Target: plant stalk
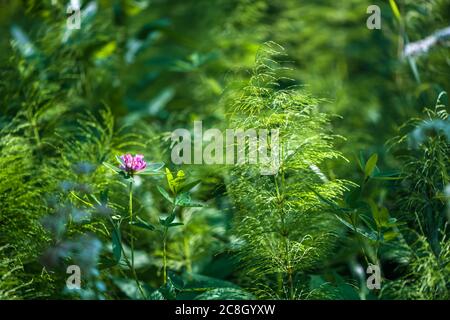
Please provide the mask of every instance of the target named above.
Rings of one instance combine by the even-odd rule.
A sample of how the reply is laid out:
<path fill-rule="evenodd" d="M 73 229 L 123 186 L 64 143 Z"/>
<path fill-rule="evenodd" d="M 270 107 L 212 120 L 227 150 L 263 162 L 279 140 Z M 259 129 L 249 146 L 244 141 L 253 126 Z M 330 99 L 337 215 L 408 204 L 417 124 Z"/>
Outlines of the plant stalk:
<path fill-rule="evenodd" d="M 163 242 L 163 283 L 166 284 L 167 282 L 167 239 L 168 227 L 164 227 Z"/>
<path fill-rule="evenodd" d="M 130 226 L 131 226 L 132 226 L 133 222 L 133 200 L 132 191 L 133 183 L 134 182 L 130 181 L 129 188 L 129 212 Z M 130 236 L 131 256 L 131 267 L 134 273 L 134 240 L 133 229 L 130 227 Z"/>
<path fill-rule="evenodd" d="M 146 298 L 146 296 L 138 279 L 134 264 L 134 241 L 133 226 L 132 228 L 133 222 L 133 192 L 132 194 L 133 188 L 133 181 L 130 181 L 129 186 L 129 208 L 130 230 L 130 241 L 131 257 L 129 262 L 126 256 L 125 252 L 123 250 L 123 254 L 125 258 L 127 264 L 131 270 L 136 282 L 138 289 L 143 297 Z"/>

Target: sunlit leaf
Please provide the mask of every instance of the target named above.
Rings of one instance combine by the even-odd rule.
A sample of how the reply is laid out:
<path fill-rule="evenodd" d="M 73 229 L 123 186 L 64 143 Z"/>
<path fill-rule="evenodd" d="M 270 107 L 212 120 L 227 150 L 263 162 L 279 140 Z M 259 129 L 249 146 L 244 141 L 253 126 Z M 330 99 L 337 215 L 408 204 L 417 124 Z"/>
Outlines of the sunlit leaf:
<path fill-rule="evenodd" d="M 103 162 L 103 165 L 109 169 L 117 173 L 120 173 L 122 170 L 117 167 L 110 164 L 106 162 Z"/>
<path fill-rule="evenodd" d="M 157 186 L 157 189 L 162 196 L 171 203 L 173 203 L 174 200 L 173 200 L 167 192 L 166 190 L 159 186 Z"/>
<path fill-rule="evenodd" d="M 372 174 L 377 164 L 378 159 L 378 155 L 377 154 L 373 154 L 368 160 L 366 164 L 365 165 L 364 172 L 366 177 L 370 177 Z"/>

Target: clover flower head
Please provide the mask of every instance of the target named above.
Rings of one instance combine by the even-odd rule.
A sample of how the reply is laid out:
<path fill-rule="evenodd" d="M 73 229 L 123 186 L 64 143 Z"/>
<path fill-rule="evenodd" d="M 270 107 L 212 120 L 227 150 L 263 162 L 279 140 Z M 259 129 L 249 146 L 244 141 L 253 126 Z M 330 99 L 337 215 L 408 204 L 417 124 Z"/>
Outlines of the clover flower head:
<path fill-rule="evenodd" d="M 147 163 L 143 160 L 144 156 L 137 153 L 134 157 L 130 154 L 125 154 L 121 156 L 120 155 L 121 164 L 119 167 L 120 169 L 125 171 L 130 174 L 134 174 L 135 173 L 143 170 L 147 167 Z"/>

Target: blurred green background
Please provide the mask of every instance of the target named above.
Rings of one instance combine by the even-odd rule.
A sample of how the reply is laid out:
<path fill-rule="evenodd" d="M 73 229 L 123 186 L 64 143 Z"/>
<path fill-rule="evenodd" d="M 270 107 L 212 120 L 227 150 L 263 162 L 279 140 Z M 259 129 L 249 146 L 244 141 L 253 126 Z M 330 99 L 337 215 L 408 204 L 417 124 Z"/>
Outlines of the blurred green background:
<path fill-rule="evenodd" d="M 57 247 L 59 251 L 50 253 L 50 260 L 64 257 L 63 240 L 95 234 L 103 245 L 101 253 L 92 239 L 79 238 L 92 252 L 77 256 L 92 269 L 92 284 L 81 298 L 140 298 L 127 270 L 89 259 L 98 254 L 100 261 L 111 246 L 111 234 L 100 220 L 77 224 L 72 221 L 50 221 L 53 236 L 42 227 L 44 218 L 80 205 L 71 195 L 72 191 L 98 195 L 108 188 L 114 212 L 127 207 L 127 199 L 120 196 L 124 188 L 107 174 L 100 164 L 124 152 L 143 153 L 149 161 L 162 161 L 172 170 L 180 169 L 170 163 L 170 132 L 178 128 L 192 129 L 194 120 L 201 120 L 206 128 L 225 128 L 228 123 L 227 107 L 222 95 L 237 82 L 244 83 L 250 79 L 257 54 L 265 42 L 275 42 L 285 49 L 287 64 L 291 69 L 289 83 L 319 99 L 317 110 L 332 116 L 326 128 L 344 139 L 335 139 L 334 147 L 349 161 L 330 160 L 321 168 L 327 177 L 345 179 L 365 188 L 351 188 L 339 204 L 362 214 L 384 208 L 414 234 L 422 232 L 423 238 L 405 235 L 386 245 L 364 238 L 341 225 L 334 231 L 340 237 L 335 253 L 307 272 L 309 291 L 328 282 L 333 288 L 320 297 L 344 299 L 379 298 L 448 299 L 450 246 L 447 239 L 445 186 L 449 183 L 448 140 L 439 136 L 449 130 L 448 119 L 434 107 L 448 108 L 448 92 L 450 88 L 450 59 L 447 36 L 423 54 L 406 57 L 403 53 L 407 43 L 421 40 L 450 25 L 450 0 L 343 1 L 321 0 L 104 0 L 81 1 L 81 29 L 67 29 L 67 1 L 0 0 L 0 128 L 1 132 L 0 231 L 0 297 L 6 299 L 80 297 L 64 291 L 66 272 L 48 267 L 45 253 L 48 247 Z M 137 231 L 136 244 L 139 275 L 153 298 L 247 298 L 274 298 L 254 289 L 242 274 L 239 261 L 234 252 L 239 235 L 234 233 L 234 208 L 227 192 L 227 171 L 222 168 L 203 166 L 185 166 L 188 177 L 203 181 L 194 192 L 195 198 L 208 203 L 206 208 L 186 210 L 184 231 L 172 234 L 169 246 L 169 269 L 173 271 L 173 287 L 161 289 L 161 247 L 158 234 Z M 156 222 L 167 206 L 154 187 L 155 183 L 165 184 L 164 179 L 152 178 L 142 181 L 136 192 L 135 210 L 143 217 Z M 404 138 L 400 146 L 393 142 L 413 131 L 422 119 L 443 118 L 443 123 L 429 139 L 439 139 L 414 151 Z M 372 262 L 381 263 L 387 289 L 368 293 L 363 278 L 371 250 L 375 252 Z M 401 179 L 366 181 L 363 165 L 372 154 L 377 154 L 377 170 Z M 381 30 L 369 30 L 366 25 L 369 5 L 378 5 L 381 10 Z M 413 263 L 410 252 L 422 252 L 412 245 L 423 240 L 434 249 L 426 247 L 422 256 Z M 217 290 L 201 297 L 186 289 L 199 287 Z M 422 214 L 433 232 L 424 231 L 414 218 Z M 356 191 L 359 201 L 348 201 Z M 426 107 L 437 113 L 424 113 Z M 408 243 L 409 253 L 401 246 Z M 188 261 L 186 247 L 190 248 Z"/>

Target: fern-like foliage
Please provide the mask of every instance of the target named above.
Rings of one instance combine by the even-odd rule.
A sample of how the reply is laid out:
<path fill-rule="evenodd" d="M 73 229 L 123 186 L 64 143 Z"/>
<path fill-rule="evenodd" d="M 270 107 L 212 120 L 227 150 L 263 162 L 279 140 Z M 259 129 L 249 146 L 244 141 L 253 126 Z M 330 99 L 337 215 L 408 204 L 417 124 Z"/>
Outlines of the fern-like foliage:
<path fill-rule="evenodd" d="M 3 300 L 20 299 L 24 297 L 28 297 L 32 296 L 29 292 L 33 290 L 30 288 L 31 282 L 23 283 L 21 277 L 18 275 L 23 271 L 22 264 L 18 256 L 12 257 L 13 258 L 8 257 L 8 249 L 10 249 L 8 245 L 0 247 L 0 299 Z"/>
<path fill-rule="evenodd" d="M 401 230 L 402 235 L 397 246 L 395 258 L 406 271 L 406 275 L 388 284 L 384 291 L 385 296 L 408 299 L 450 299 L 450 275 L 449 271 L 450 255 L 450 246 L 448 224 L 448 218 L 446 214 L 447 199 L 444 192 L 449 183 L 450 165 L 450 141 L 446 134 L 450 127 L 448 113 L 443 105 L 438 104 L 434 110 L 426 109 L 426 119 L 414 119 L 409 123 L 414 125 L 412 132 L 399 138 L 398 143 L 407 142 L 411 148 L 405 158 L 403 173 L 404 177 L 401 182 L 398 205 L 401 219 L 407 223 Z M 408 124 L 404 128 L 411 128 Z"/>
<path fill-rule="evenodd" d="M 338 228 L 333 216 L 317 197 L 316 192 L 330 199 L 338 199 L 346 189 L 346 181 L 326 178 L 326 160 L 342 157 L 332 146 L 333 135 L 327 130 L 328 116 L 317 110 L 318 101 L 296 88 L 282 88 L 288 79 L 282 76 L 285 70 L 280 63 L 275 60 L 283 57 L 282 47 L 269 42 L 261 50 L 256 59 L 256 65 L 249 83 L 238 93 L 231 94 L 231 124 L 234 128 L 253 129 L 278 129 L 280 137 L 280 167 L 274 175 L 261 175 L 261 165 L 244 164 L 234 168 L 228 183 L 228 190 L 235 203 L 236 215 L 234 225 L 235 231 L 239 238 L 238 249 L 244 273 L 247 277 L 247 285 L 261 298 L 293 299 L 311 297 L 307 284 L 308 271 L 320 266 L 320 262 L 330 253 L 336 240 L 335 232 Z"/>
<path fill-rule="evenodd" d="M 426 110 L 427 115 L 425 120 L 417 119 L 412 121 L 416 127 L 410 134 L 402 139 L 408 138 L 409 144 L 413 147 L 410 154 L 406 156 L 404 169 L 405 177 L 403 181 L 404 189 L 404 196 L 400 202 L 404 211 L 408 213 L 405 219 L 409 221 L 419 233 L 426 237 L 434 253 L 439 256 L 441 233 L 447 220 L 444 213 L 446 204 L 443 193 L 450 180 L 450 146 L 446 131 L 449 127 L 448 114 L 443 106 L 439 106 L 434 110 Z"/>

